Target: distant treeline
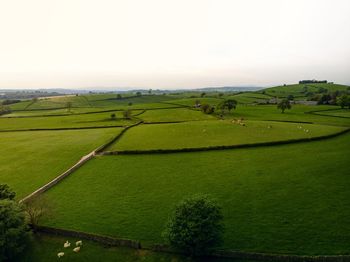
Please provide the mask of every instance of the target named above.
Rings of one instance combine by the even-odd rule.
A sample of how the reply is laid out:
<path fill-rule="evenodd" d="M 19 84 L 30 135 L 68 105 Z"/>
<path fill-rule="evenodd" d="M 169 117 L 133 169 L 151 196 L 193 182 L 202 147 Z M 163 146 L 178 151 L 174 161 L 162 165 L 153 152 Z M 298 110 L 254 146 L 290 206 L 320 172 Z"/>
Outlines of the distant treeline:
<path fill-rule="evenodd" d="M 300 83 L 298 84 L 305 84 L 320 83 L 327 83 L 327 80 L 302 80 L 298 82 Z"/>

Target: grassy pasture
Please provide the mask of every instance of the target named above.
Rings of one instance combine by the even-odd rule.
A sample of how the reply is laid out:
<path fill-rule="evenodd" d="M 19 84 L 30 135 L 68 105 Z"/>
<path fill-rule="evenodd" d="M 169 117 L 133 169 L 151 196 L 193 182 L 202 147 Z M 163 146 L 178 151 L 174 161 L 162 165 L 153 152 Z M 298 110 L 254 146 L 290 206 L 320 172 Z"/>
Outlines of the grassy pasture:
<path fill-rule="evenodd" d="M 205 104 L 216 105 L 220 103 L 224 99 L 209 97 L 202 97 L 204 98 L 199 97 L 197 98 L 182 98 L 174 100 L 168 101 L 167 102 L 175 104 L 184 106 L 188 106 L 193 107 L 195 104 L 197 100 L 199 100 L 201 104 Z"/>
<path fill-rule="evenodd" d="M 1 133 L 0 140 L 1 149 L 0 160 L 0 179 L 1 183 L 6 183 L 17 192 L 18 198 L 24 197 L 57 176 L 78 161 L 80 158 L 111 139 L 120 132 L 123 128 L 109 128 L 105 129 L 80 130 L 58 131 L 9 132 Z"/>
<path fill-rule="evenodd" d="M 341 117 L 346 117 L 350 118 L 350 110 L 348 109 L 339 109 L 337 110 L 322 111 L 318 111 L 315 113 L 319 114 L 332 116 Z"/>
<path fill-rule="evenodd" d="M 137 117 L 147 122 L 161 122 L 182 121 L 193 121 L 211 119 L 216 119 L 213 116 L 204 114 L 201 111 L 197 110 L 193 110 L 185 108 L 176 108 L 172 109 L 152 110 L 149 110 L 142 114 Z"/>
<path fill-rule="evenodd" d="M 227 121 L 215 120 L 217 121 L 203 121 L 168 124 L 140 125 L 129 130 L 124 134 L 122 138 L 110 147 L 108 151 L 137 150 L 168 149 L 191 148 L 196 148 L 212 146 L 250 144 L 262 142 L 279 141 L 304 138 L 315 137 L 329 134 L 344 130 L 342 127 L 307 124 L 259 121 L 246 121 L 244 126 Z"/>
<path fill-rule="evenodd" d="M 161 155 L 126 155 L 97 157 L 45 194 L 55 205 L 55 217 L 45 222 L 46 225 L 116 236 L 140 240 L 147 244 L 162 242 L 161 231 L 175 204 L 185 197 L 198 193 L 206 193 L 216 198 L 223 207 L 226 228 L 223 248 L 248 251 L 271 252 L 317 255 L 344 254 L 349 252 L 350 226 L 348 219 L 350 215 L 350 185 L 349 174 L 350 134 L 323 141 L 270 147 Z"/>
<path fill-rule="evenodd" d="M 266 93 L 275 96 L 281 97 L 285 97 L 291 94 L 291 95 L 295 95 L 304 96 L 303 89 L 304 91 L 304 87 L 307 87 L 307 92 L 317 92 L 319 88 L 324 88 L 331 92 L 333 92 L 337 90 L 342 91 L 343 91 L 347 90 L 348 86 L 336 84 L 322 83 L 317 83 L 315 84 L 298 84 L 282 86 L 273 87 L 265 89 L 264 90 Z"/>
<path fill-rule="evenodd" d="M 135 122 L 134 120 L 129 120 L 123 119 L 122 112 L 120 111 L 114 111 L 116 112 L 110 112 L 90 114 L 75 115 L 61 116 L 41 117 L 23 118 L 0 118 L 0 130 L 14 130 L 37 129 L 44 129 L 67 128 L 97 127 L 110 126 L 121 126 L 128 125 Z M 116 113 L 116 119 L 112 119 L 111 116 L 112 113 Z M 135 114 L 140 111 L 134 111 Z"/>
<path fill-rule="evenodd" d="M 297 105 L 293 105 L 291 110 L 286 110 L 283 115 L 280 110 L 277 109 L 276 105 L 238 105 L 236 109 L 231 111 L 231 113 L 226 115 L 225 118 L 230 119 L 243 117 L 244 119 L 251 120 L 267 120 L 284 121 L 307 122 L 312 122 L 318 124 L 329 125 L 350 126 L 350 120 L 342 118 L 320 116 L 320 115 L 311 114 L 307 113 L 311 111 L 320 110 L 335 109 L 340 107 L 332 106 L 315 106 Z"/>
<path fill-rule="evenodd" d="M 233 99 L 237 101 L 238 103 L 243 104 L 249 104 L 262 102 L 266 102 L 266 100 L 270 100 L 272 98 L 269 96 L 264 94 L 252 92 L 248 92 L 244 93 L 240 93 L 235 95 L 225 97 L 225 99 Z"/>
<path fill-rule="evenodd" d="M 80 239 L 55 236 L 43 235 L 36 235 L 28 249 L 15 261 L 28 262 L 34 261 L 38 262 L 57 261 L 55 260 L 79 262 L 92 261 L 117 261 L 130 262 L 143 261 L 147 262 L 160 261 L 169 261 L 178 262 L 191 261 L 191 259 L 176 255 L 161 253 L 157 253 L 149 251 L 132 249 L 117 247 L 108 247 L 89 241 L 83 241 L 83 245 L 79 253 L 74 253 L 71 248 L 63 249 L 63 243 L 67 240 L 73 244 Z M 65 254 L 62 258 L 58 259 L 56 254 L 60 252 L 65 252 Z M 215 260 L 219 262 L 223 260 Z"/>

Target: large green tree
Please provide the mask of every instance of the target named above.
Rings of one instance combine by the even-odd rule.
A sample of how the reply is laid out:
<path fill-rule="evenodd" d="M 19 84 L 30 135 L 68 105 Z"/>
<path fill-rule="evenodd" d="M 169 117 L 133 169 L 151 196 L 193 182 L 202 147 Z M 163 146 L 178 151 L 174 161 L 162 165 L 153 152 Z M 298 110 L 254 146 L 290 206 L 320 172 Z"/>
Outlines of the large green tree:
<path fill-rule="evenodd" d="M 182 202 L 176 207 L 174 212 L 167 224 L 164 235 L 172 247 L 191 255 L 196 256 L 208 254 L 211 250 L 221 243 L 223 230 L 222 222 L 223 216 L 221 212 L 221 208 L 215 202 L 204 195 L 199 195 L 187 199 Z"/>
<path fill-rule="evenodd" d="M 291 104 L 289 100 L 288 99 L 284 99 L 282 100 L 277 104 L 277 108 L 282 110 L 281 111 L 283 114 L 286 109 L 291 109 Z"/>
<path fill-rule="evenodd" d="M 350 109 L 350 97 L 348 95 L 344 94 L 345 95 L 338 96 L 337 99 L 337 104 L 343 108 L 347 106 L 349 106 Z"/>
<path fill-rule="evenodd" d="M 217 108 L 222 111 L 221 112 L 222 116 L 226 111 L 231 112 L 231 110 L 236 108 L 237 104 L 237 101 L 233 99 L 228 99 L 226 100 L 225 100 L 218 104 L 217 107 Z"/>
<path fill-rule="evenodd" d="M 0 201 L 0 261 L 11 261 L 15 256 L 23 251 L 29 239 L 30 234 L 27 225 L 23 208 L 15 201 L 13 199 L 15 195 L 7 186 L 1 185 L 2 191 L 2 197 Z"/>

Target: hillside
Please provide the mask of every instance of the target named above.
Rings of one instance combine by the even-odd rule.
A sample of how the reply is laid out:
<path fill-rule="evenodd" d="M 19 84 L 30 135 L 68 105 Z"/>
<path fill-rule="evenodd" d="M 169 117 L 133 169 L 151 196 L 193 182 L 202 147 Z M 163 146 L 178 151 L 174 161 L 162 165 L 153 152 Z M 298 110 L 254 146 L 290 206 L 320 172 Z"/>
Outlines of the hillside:
<path fill-rule="evenodd" d="M 345 85 L 326 83 L 315 83 L 311 84 L 298 84 L 278 86 L 264 89 L 259 91 L 259 92 L 264 93 L 268 95 L 280 97 L 285 97 L 289 95 L 292 95 L 296 97 L 305 97 L 307 93 L 318 93 L 327 92 L 344 91 L 349 90 L 350 87 Z"/>

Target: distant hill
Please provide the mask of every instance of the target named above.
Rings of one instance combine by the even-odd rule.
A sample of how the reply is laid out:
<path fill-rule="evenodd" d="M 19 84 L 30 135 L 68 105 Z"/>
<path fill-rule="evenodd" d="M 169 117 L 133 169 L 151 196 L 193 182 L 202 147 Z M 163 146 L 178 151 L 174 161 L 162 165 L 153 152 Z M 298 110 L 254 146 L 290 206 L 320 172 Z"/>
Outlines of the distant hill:
<path fill-rule="evenodd" d="M 292 95 L 296 97 L 301 97 L 306 96 L 307 93 L 316 93 L 329 92 L 342 91 L 349 90 L 350 87 L 345 85 L 329 83 L 314 83 L 310 84 L 298 84 L 278 86 L 269 88 L 266 88 L 259 91 L 260 93 L 264 93 L 268 95 L 280 97 L 285 97 L 289 95 Z"/>

